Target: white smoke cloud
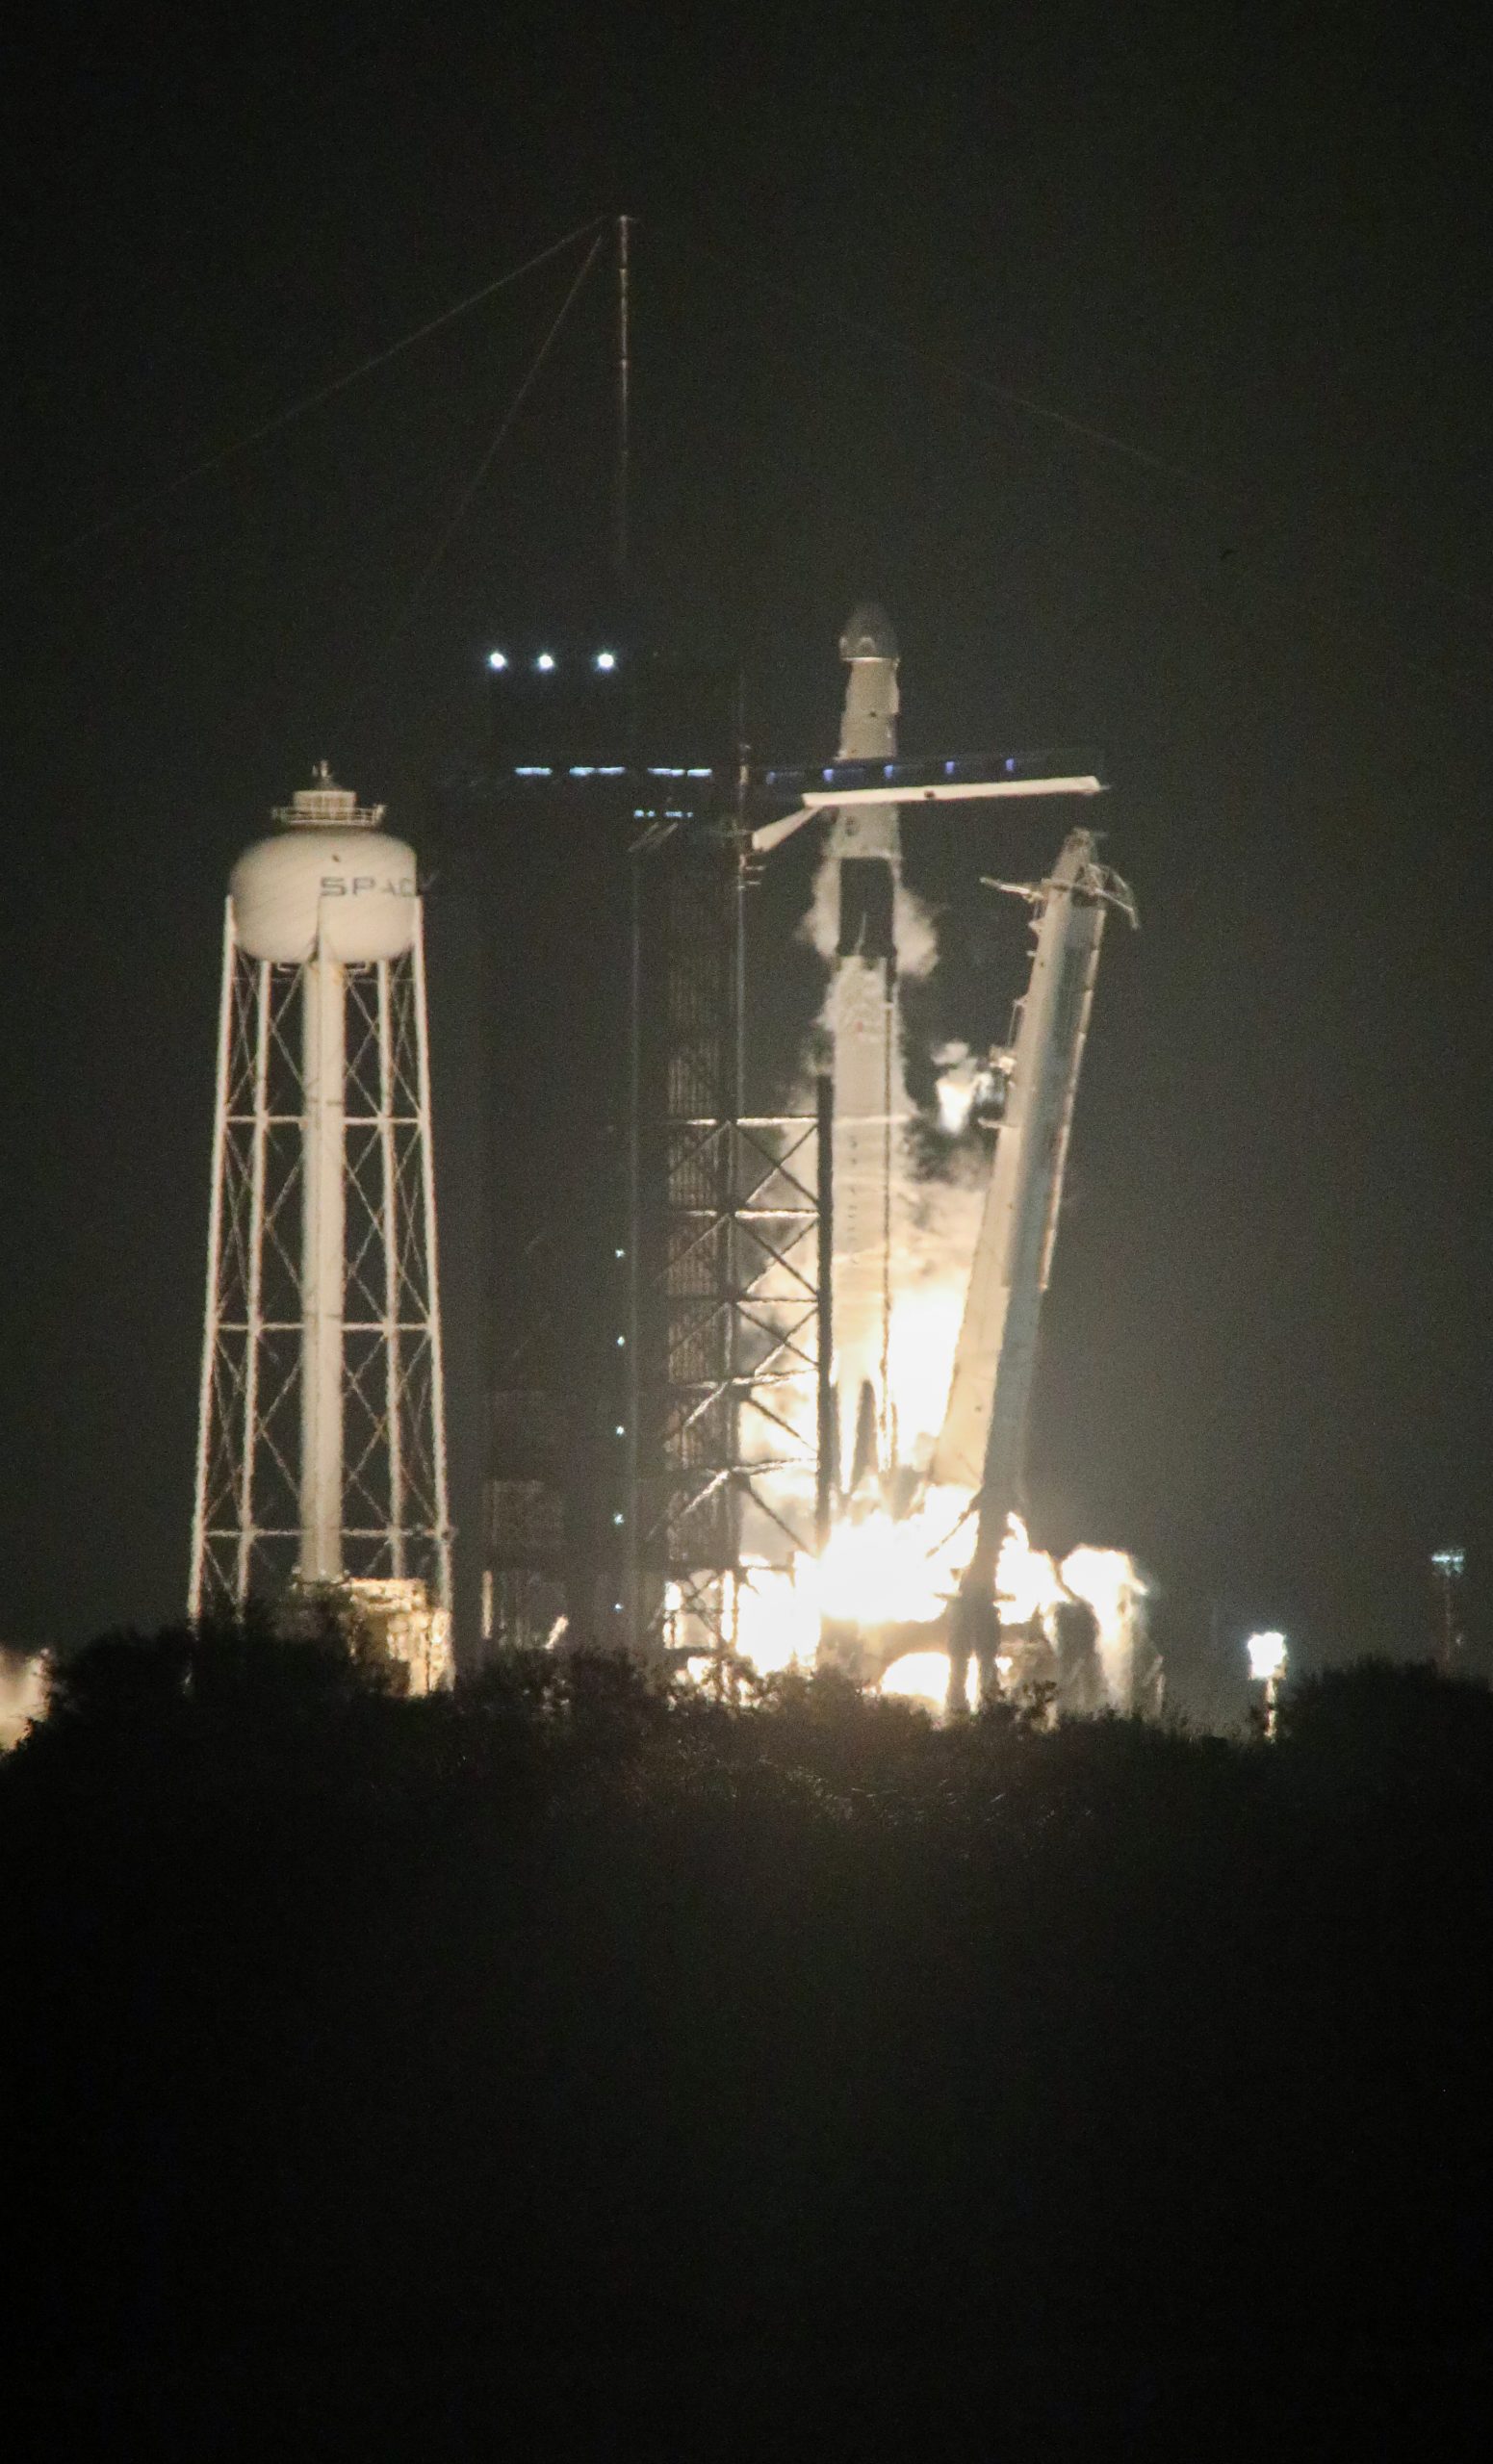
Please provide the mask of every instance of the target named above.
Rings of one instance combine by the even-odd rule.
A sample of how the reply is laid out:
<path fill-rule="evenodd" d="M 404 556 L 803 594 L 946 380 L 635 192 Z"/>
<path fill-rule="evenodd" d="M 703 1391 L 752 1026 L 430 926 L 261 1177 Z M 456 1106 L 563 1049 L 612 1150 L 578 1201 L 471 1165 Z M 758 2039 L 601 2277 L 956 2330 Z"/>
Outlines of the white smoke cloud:
<path fill-rule="evenodd" d="M 924 901 L 898 878 L 894 891 L 893 927 L 899 974 L 906 980 L 924 981 L 938 965 L 939 948 L 935 916 Z M 828 967 L 837 957 L 839 927 L 837 866 L 828 840 L 814 878 L 810 907 L 798 929 L 798 937 L 813 948 Z"/>
<path fill-rule="evenodd" d="M 982 1073 L 965 1041 L 953 1041 L 937 1047 L 931 1055 L 937 1074 L 935 1092 L 939 1127 L 945 1137 L 958 1140 L 967 1130 Z"/>
<path fill-rule="evenodd" d="M 0 1753 L 12 1750 L 32 1726 L 45 1716 L 48 1697 L 48 1656 L 43 1652 L 21 1652 L 0 1645 Z"/>

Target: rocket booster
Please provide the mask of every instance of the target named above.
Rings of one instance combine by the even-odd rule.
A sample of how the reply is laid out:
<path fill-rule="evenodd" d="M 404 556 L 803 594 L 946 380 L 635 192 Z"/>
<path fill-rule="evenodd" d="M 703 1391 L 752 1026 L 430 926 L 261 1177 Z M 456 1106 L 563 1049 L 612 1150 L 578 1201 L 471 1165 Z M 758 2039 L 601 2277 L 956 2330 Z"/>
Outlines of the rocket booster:
<path fill-rule="evenodd" d="M 835 870 L 836 957 L 826 1017 L 833 1044 L 835 1203 L 832 1286 L 837 1434 L 837 1486 L 844 1499 L 878 1488 L 891 1468 L 896 1445 L 888 1397 L 893 1185 L 905 1109 L 897 983 L 896 918 L 901 858 L 898 808 L 882 806 L 836 810 L 826 856 Z M 848 676 L 837 757 L 844 759 L 892 758 L 897 751 L 898 651 L 890 622 L 878 606 L 866 603 L 854 609 L 840 640 Z"/>

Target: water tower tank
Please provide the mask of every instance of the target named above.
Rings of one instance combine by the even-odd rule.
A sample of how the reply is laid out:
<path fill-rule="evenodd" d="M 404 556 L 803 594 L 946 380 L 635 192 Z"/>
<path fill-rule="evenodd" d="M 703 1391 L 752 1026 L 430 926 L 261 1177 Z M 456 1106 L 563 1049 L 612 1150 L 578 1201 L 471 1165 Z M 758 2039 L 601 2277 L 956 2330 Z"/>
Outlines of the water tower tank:
<path fill-rule="evenodd" d="M 354 792 L 337 786 L 322 764 L 313 787 L 296 792 L 291 807 L 276 812 L 283 831 L 250 847 L 233 868 L 230 884 L 237 941 L 249 958 L 295 965 L 309 961 L 318 946 L 339 962 L 355 963 L 399 958 L 411 948 L 416 927 L 417 872 L 414 853 L 406 843 L 378 829 L 383 808 L 359 808 Z"/>

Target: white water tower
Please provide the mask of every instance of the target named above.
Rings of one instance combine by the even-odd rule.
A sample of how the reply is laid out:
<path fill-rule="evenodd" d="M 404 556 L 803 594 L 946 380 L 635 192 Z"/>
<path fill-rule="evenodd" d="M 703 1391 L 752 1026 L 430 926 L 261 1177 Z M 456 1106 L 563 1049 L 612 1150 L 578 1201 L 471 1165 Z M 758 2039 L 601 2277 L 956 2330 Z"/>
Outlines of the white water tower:
<path fill-rule="evenodd" d="M 320 765 L 313 785 L 273 816 L 283 828 L 251 847 L 234 867 L 226 905 L 203 1357 L 189 1615 L 242 1608 L 248 1600 L 343 1594 L 409 1663 L 417 1690 L 440 1681 L 450 1666 L 450 1560 L 422 910 L 413 850 L 382 830 L 383 808 L 365 808 Z"/>

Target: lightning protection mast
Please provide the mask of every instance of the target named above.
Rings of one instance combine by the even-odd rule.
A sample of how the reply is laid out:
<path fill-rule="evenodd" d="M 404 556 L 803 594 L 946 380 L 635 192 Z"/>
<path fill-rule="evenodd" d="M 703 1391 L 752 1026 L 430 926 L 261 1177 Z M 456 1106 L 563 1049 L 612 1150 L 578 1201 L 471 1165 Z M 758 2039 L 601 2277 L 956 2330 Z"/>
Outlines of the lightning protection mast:
<path fill-rule="evenodd" d="M 407 1666 L 412 1690 L 425 1690 L 450 1676 L 450 1557 L 422 908 L 412 849 L 381 829 L 383 808 L 363 808 L 320 766 L 313 784 L 273 815 L 282 829 L 249 848 L 233 870 L 226 908 L 189 1616 L 242 1610 L 248 1602 L 338 1601 Z"/>

